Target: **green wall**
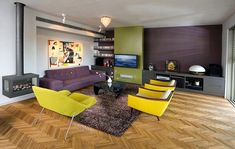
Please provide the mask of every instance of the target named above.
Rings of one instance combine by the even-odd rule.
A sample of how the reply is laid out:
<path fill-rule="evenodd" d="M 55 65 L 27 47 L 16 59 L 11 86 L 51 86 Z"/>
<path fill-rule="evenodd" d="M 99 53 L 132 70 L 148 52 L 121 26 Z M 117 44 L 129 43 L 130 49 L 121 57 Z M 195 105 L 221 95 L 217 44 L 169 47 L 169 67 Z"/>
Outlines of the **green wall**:
<path fill-rule="evenodd" d="M 143 31 L 144 31 L 143 27 L 138 27 L 140 26 L 136 27 L 125 27 L 115 28 L 114 31 L 114 39 L 115 37 L 114 47 L 115 51 L 113 52 L 116 54 L 133 54 L 138 55 L 138 68 L 128 68 L 118 67 L 114 67 L 114 79 L 118 81 L 120 81 L 138 84 L 142 84 L 142 80 L 143 60 Z M 125 78 L 121 78 L 120 76 L 121 74 L 130 75 L 134 78 L 131 79 Z"/>

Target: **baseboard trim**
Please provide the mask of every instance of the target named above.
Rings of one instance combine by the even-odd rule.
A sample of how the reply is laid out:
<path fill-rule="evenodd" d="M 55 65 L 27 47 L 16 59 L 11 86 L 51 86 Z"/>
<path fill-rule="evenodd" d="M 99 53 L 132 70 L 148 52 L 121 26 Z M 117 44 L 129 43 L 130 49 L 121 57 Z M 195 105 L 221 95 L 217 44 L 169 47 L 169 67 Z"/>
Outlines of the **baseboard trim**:
<path fill-rule="evenodd" d="M 0 103 L 0 106 L 2 106 L 14 103 L 22 101 L 27 100 L 34 98 L 35 98 L 34 94 L 30 94 L 32 95 L 27 95 L 27 97 L 18 99 L 13 99 L 15 100 L 8 99 L 10 100 L 2 103 Z"/>

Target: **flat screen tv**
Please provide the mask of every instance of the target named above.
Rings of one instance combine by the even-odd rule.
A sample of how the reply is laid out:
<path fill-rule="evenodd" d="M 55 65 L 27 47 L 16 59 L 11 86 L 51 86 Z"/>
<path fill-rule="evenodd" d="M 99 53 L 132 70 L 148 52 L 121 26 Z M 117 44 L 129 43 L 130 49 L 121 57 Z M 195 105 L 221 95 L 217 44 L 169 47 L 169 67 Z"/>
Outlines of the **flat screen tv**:
<path fill-rule="evenodd" d="M 115 58 L 115 64 L 113 64 L 117 67 L 124 67 L 133 68 L 137 68 L 138 66 L 138 56 L 136 55 L 127 55 L 121 54 L 117 54 L 113 57 Z"/>

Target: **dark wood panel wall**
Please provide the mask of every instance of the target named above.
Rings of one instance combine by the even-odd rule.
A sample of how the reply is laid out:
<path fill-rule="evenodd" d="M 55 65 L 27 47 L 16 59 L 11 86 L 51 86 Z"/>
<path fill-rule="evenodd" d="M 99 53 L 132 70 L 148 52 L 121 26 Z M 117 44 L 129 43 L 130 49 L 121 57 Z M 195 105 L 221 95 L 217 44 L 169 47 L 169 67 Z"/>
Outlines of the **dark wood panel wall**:
<path fill-rule="evenodd" d="M 205 26 L 201 26 L 181 27 L 156 28 L 146 28 L 144 31 L 144 66 L 147 70 L 149 62 L 153 64 L 157 70 L 165 70 L 165 60 L 177 60 L 180 66 L 180 72 L 188 72 L 188 68 L 192 65 L 198 64 L 208 68 L 209 64 L 221 64 L 222 44 L 222 25 L 209 25 Z"/>

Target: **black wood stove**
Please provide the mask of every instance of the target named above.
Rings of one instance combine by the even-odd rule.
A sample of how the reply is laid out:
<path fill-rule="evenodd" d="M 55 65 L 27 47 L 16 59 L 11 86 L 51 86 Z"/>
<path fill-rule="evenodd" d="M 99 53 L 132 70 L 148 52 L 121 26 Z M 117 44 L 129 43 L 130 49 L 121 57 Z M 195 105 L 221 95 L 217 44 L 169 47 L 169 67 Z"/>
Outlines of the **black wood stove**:
<path fill-rule="evenodd" d="M 18 2 L 14 3 L 16 4 L 16 75 L 12 75 L 4 76 L 2 78 L 2 85 L 3 95 L 4 95 L 11 98 L 27 94 L 32 93 L 32 86 L 36 85 L 37 87 L 38 85 L 39 75 L 31 73 L 25 74 L 24 73 L 24 62 L 23 58 L 24 52 L 24 44 L 23 46 L 24 38 L 24 4 Z"/>

